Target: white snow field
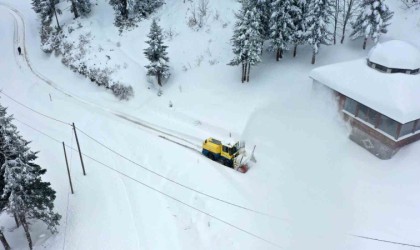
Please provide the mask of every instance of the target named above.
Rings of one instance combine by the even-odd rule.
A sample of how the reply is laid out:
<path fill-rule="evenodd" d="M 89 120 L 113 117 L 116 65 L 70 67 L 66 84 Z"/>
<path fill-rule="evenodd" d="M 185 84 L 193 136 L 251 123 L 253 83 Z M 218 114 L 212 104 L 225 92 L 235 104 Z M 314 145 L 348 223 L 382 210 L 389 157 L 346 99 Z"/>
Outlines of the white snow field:
<path fill-rule="evenodd" d="M 140 22 L 139 27 L 120 36 L 113 24 L 112 10 L 107 1 L 99 0 L 90 18 L 81 21 L 83 28 L 71 38 L 77 41 L 79 32 L 91 30 L 95 45 L 104 48 L 104 52 L 90 51 L 90 58 L 96 62 L 124 65 L 114 76 L 134 86 L 135 97 L 127 102 L 120 102 L 109 92 L 63 66 L 60 57 L 44 54 L 40 49 L 39 22 L 28 0 L 0 0 L 0 101 L 16 119 L 15 123 L 25 138 L 32 141 L 31 149 L 40 151 L 37 162 L 49 171 L 45 176 L 57 192 L 56 209 L 63 216 L 58 234 L 51 235 L 41 222 L 33 222 L 31 232 L 36 249 L 293 249 L 371 249 L 402 250 L 417 249 L 420 244 L 420 158 L 418 142 L 405 147 L 391 160 L 381 161 L 348 139 L 349 128 L 338 115 L 334 101 L 328 93 L 313 88 L 309 73 L 314 67 L 367 57 L 368 50 L 362 50 L 362 40 L 350 41 L 330 47 L 321 47 L 316 66 L 310 65 L 311 49 L 300 47 L 296 59 L 287 52 L 283 61 L 275 62 L 274 54 L 265 51 L 263 63 L 251 69 L 251 81 L 245 84 L 240 84 L 240 68 L 226 65 L 232 57 L 230 42 L 234 20 L 234 13 L 240 6 L 235 0 L 210 0 L 211 15 L 204 28 L 194 31 L 186 25 L 190 2 L 170 0 L 151 17 L 157 17 L 165 30 L 171 29 L 177 34 L 167 42 L 172 76 L 163 88 L 163 96 L 157 96 L 157 88 L 147 82 L 143 50 L 151 19 Z M 201 141 L 210 136 L 224 140 L 230 136 L 245 141 L 249 150 L 256 144 L 255 157 L 257 161 L 245 175 L 204 158 L 199 152 Z M 386 1 L 395 13 L 389 33 L 381 37 L 380 42 L 399 38 L 420 47 L 420 11 L 402 9 L 398 0 Z M 105 165 L 84 157 L 87 175 L 83 176 L 76 148 L 71 126 L 49 119 L 15 102 L 19 102 L 43 114 L 68 123 L 74 122 L 79 129 L 138 164 L 129 161 L 100 146 L 79 131 L 82 152 Z M 0 221 L 12 249 L 28 249 L 22 228 L 15 229 L 13 218 L 2 214 Z M 75 193 L 70 193 L 61 141 L 66 143 Z M 74 22 L 67 9 L 59 18 L 62 23 Z M 23 57 L 17 54 L 17 45 L 23 46 Z M 104 59 L 105 52 L 111 54 L 109 62 Z M 64 2 L 63 9 L 70 3 Z"/>

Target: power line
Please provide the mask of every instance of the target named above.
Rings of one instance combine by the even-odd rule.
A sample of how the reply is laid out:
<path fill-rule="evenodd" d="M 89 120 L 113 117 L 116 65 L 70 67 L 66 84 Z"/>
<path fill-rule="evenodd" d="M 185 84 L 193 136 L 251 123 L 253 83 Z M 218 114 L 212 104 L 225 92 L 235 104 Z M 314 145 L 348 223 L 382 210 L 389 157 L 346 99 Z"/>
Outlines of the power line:
<path fill-rule="evenodd" d="M 5 91 L 1 90 L 0 89 L 0 94 L 1 94 L 8 98 L 14 102 L 28 109 L 37 114 L 47 118 L 55 121 L 66 125 L 70 125 L 71 127 L 71 124 L 61 120 L 55 118 L 44 114 L 31 108 L 28 106 L 16 100 L 10 96 L 3 92 Z"/>
<path fill-rule="evenodd" d="M 391 241 L 379 239 L 365 236 L 357 235 L 350 235 L 353 237 L 360 238 L 368 240 L 376 241 L 381 242 L 392 244 L 406 246 L 417 248 L 420 248 L 420 245 L 415 245 L 404 243 Z"/>
<path fill-rule="evenodd" d="M 101 165 L 102 165 L 110 170 L 115 172 L 125 177 L 130 180 L 131 180 L 165 196 L 190 208 L 208 216 L 216 220 L 236 229 L 245 233 L 249 235 L 265 242 L 273 246 L 279 248 L 283 248 L 277 244 L 258 235 L 244 229 L 240 228 L 240 227 L 228 222 L 213 215 L 200 209 L 188 204 L 188 203 L 182 201 L 168 194 L 144 183 L 132 177 L 131 177 L 124 173 L 105 164 L 83 153 L 84 156 L 96 162 Z M 77 151 L 77 149 L 71 148 L 72 150 Z"/>
<path fill-rule="evenodd" d="M 29 125 L 14 117 L 13 118 L 13 119 L 32 129 L 45 136 L 51 139 L 52 140 L 56 141 L 54 142 L 63 143 L 60 140 L 56 139 L 53 137 L 52 137 L 45 133 Z"/>
<path fill-rule="evenodd" d="M 254 237 L 272 245 L 278 248 L 282 248 L 282 247 L 253 233 L 232 224 L 211 214 L 194 207 L 184 202 L 161 191 L 146 184 L 123 173 L 97 160 L 90 156 L 83 153 L 84 156 L 99 164 L 104 166 L 110 170 L 115 172 L 131 180 L 148 188 L 180 203 L 190 208 L 206 215 L 212 218 L 225 224 Z M 349 236 L 362 239 L 381 242 L 389 244 L 393 244 L 418 248 L 420 248 L 420 246 L 406 243 L 392 241 L 375 238 L 360 235 L 356 235 L 350 234 Z M 18 120 L 19 119 L 13 118 L 16 120 L 47 137 L 61 144 L 59 140 L 25 123 Z M 72 147 L 68 147 L 74 151 L 78 150 Z"/>
<path fill-rule="evenodd" d="M 289 221 L 288 219 L 279 217 L 268 213 L 259 211 L 239 205 L 205 193 L 201 191 L 197 190 L 178 182 L 169 178 L 150 169 L 145 167 L 138 163 L 128 158 L 105 145 L 83 131 L 78 128 L 76 129 L 89 138 L 108 150 L 128 161 L 166 180 L 182 187 L 189 190 L 218 201 L 244 210 L 258 214 L 277 219 L 285 221 Z M 66 125 L 71 125 L 71 124 L 55 118 L 44 114 L 31 108 L 28 106 L 16 100 L 5 93 L 0 89 L 0 94 L 2 94 L 13 101 L 33 112 L 37 114 Z"/>
<path fill-rule="evenodd" d="M 189 190 L 207 197 L 232 206 L 248 211 L 258 214 L 273 218 L 279 219 L 285 221 L 290 221 L 287 219 L 283 218 L 259 211 L 239 205 L 208 194 L 198 190 L 185 185 L 169 178 L 136 162 L 117 152 L 99 141 L 78 128 L 76 128 L 76 129 L 89 138 L 98 144 L 117 155 L 126 160 L 137 166 L 166 180 L 182 187 Z"/>
<path fill-rule="evenodd" d="M 115 172 L 123 176 L 128 179 L 144 186 L 156 192 L 184 205 L 192 209 L 208 216 L 220 222 L 236 229 L 253 237 L 263 241 L 273 246 L 279 248 L 283 248 L 275 243 L 260 236 L 233 224 L 228 222 L 198 208 L 197 208 L 170 195 L 149 185 L 142 182 L 118 170 L 113 168 L 90 156 L 83 153 L 82 154 L 86 157 L 110 170 Z M 23 124 L 59 143 L 61 143 L 59 140 L 25 123 L 18 121 Z M 79 151 L 72 147 L 66 146 L 74 151 Z"/>

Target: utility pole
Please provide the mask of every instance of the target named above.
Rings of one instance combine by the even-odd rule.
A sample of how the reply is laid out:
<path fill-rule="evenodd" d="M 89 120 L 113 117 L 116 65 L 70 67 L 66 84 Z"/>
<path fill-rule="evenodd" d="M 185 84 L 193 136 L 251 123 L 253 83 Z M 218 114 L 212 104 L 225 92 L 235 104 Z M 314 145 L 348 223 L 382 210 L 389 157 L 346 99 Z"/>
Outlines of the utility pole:
<path fill-rule="evenodd" d="M 69 181 L 71 189 L 71 193 L 74 194 L 72 183 L 71 178 L 70 171 L 69 167 L 66 153 L 65 144 L 66 143 L 62 142 L 64 152 L 65 158 L 67 169 Z"/>
<path fill-rule="evenodd" d="M 81 162 L 83 173 L 83 175 L 86 175 L 84 164 L 81 151 L 80 146 L 78 139 L 78 138 L 75 125 L 73 122 L 72 125 L 75 136 L 77 144 L 79 155 Z"/>

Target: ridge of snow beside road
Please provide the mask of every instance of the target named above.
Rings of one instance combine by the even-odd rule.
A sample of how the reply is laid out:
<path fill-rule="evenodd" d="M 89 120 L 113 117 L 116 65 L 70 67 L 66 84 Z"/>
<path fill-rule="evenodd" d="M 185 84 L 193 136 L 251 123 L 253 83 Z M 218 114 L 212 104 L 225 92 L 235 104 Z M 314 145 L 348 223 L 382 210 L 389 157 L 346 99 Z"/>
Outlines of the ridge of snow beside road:
<path fill-rule="evenodd" d="M 229 40 L 233 21 L 232 12 L 238 7 L 237 3 L 219 0 L 214 2 L 229 24 L 226 28 L 209 25 L 209 31 L 192 32 L 181 17 L 186 9 L 180 1 L 171 1 L 156 14 L 165 26 L 170 24 L 181 33 L 169 44 L 174 73 L 164 90 L 163 97 L 158 97 L 141 82 L 134 85 L 138 96 L 128 103 L 118 103 L 110 94 L 67 69 L 52 55 L 47 56 L 39 50 L 38 21 L 28 2 L 2 1 L 22 12 L 27 28 L 27 55 L 35 70 L 49 78 L 58 87 L 89 102 L 97 103 L 101 109 L 77 102 L 36 78 L 17 53 L 13 38 L 15 31 L 13 17 L 6 9 L 0 8 L 0 35 L 0 61 L 1 89 L 23 103 L 48 115 L 72 122 L 89 134 L 132 159 L 186 185 L 227 200 L 289 219 L 290 223 L 274 220 L 239 210 L 179 188 L 111 154 L 80 134 L 82 151 L 127 174 L 179 199 L 277 243 L 287 249 L 377 249 L 402 250 L 411 248 L 348 237 L 349 233 L 371 236 L 399 242 L 418 244 L 420 201 L 417 192 L 420 187 L 417 177 L 420 173 L 419 156 L 420 144 L 416 143 L 405 148 L 390 161 L 380 161 L 346 138 L 347 129 L 336 113 L 334 102 L 325 92 L 313 91 L 307 74 L 311 68 L 308 48 L 299 48 L 298 57 L 293 60 L 287 53 L 283 61 L 275 63 L 271 54 L 265 53 L 263 63 L 251 70 L 251 83 L 242 85 L 238 80 L 239 69 L 225 65 L 230 56 Z M 61 146 L 15 121 L 25 138 L 32 141 L 31 149 L 40 150 L 38 163 L 49 170 L 45 177 L 57 191 L 56 208 L 69 223 L 62 221 L 59 234 L 51 236 L 40 222 L 30 226 L 36 248 L 61 249 L 271 249 L 270 245 L 156 194 L 105 169 L 91 160 L 85 159 L 88 176 L 83 177 L 76 152 L 69 153 L 72 175 L 74 179 L 75 195 L 70 195 L 67 215 L 68 186 Z M 142 118 L 148 125 L 155 124 L 196 144 L 208 136 L 228 137 L 229 132 L 245 140 L 248 145 L 257 145 L 255 155 L 257 162 L 247 174 L 240 174 L 204 158 L 196 153 L 165 140 L 129 121 L 120 119 L 103 109 Z M 150 19 L 140 23 L 140 27 L 118 38 L 106 14 L 109 8 L 104 1 L 96 7 L 104 21 L 100 23 L 105 35 L 122 41 L 121 50 L 126 50 L 139 67 L 143 64 L 142 49 L 138 36 L 147 33 Z M 75 147 L 71 129 L 43 118 L 2 97 L 1 102 L 17 118 Z M 192 44 L 181 45 L 188 38 L 200 38 L 202 42 L 213 36 L 220 39 L 212 41 L 210 47 L 221 63 L 213 66 L 205 65 L 183 72 L 181 66 L 201 54 L 206 48 L 197 45 L 198 53 L 193 51 L 183 58 L 181 52 Z M 322 49 L 318 59 L 319 65 L 366 56 L 359 41 Z M 6 236 L 15 249 L 26 249 L 26 243 L 22 231 L 6 231 Z M 391 26 L 390 32 L 383 39 L 405 38 L 418 43 L 420 36 Z M 394 21 L 397 26 L 420 18 L 414 12 L 405 18 L 399 9 Z M 4 214 L 0 219 L 1 226 L 13 229 L 14 221 Z M 168 100 L 174 103 L 174 109 L 167 108 Z M 179 6 L 180 12 L 170 11 Z"/>

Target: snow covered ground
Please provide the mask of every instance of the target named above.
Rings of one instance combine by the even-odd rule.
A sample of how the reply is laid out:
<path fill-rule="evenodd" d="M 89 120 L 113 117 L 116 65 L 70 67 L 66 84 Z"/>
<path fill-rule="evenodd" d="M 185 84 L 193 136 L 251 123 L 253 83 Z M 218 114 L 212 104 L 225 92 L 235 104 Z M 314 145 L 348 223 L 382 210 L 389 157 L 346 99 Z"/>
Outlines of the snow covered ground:
<path fill-rule="evenodd" d="M 239 83 L 240 68 L 226 65 L 232 57 L 229 41 L 234 21 L 233 13 L 239 6 L 235 0 L 211 0 L 211 13 L 206 26 L 197 32 L 186 25 L 190 4 L 171 0 L 155 14 L 164 29 L 172 29 L 176 34 L 168 43 L 172 70 L 172 76 L 158 98 L 156 88 L 150 86 L 145 75 L 144 41 L 151 21 L 146 19 L 135 29 L 120 36 L 112 23 L 112 8 L 103 0 L 94 7 L 92 19 L 82 21 L 85 29 L 89 27 L 97 43 L 110 50 L 112 61 L 123 66 L 116 75 L 129 83 L 135 88 L 135 98 L 128 102 L 119 102 L 110 93 L 64 67 L 57 56 L 46 55 L 40 50 L 37 19 L 28 1 L 0 0 L 0 87 L 4 93 L 37 111 L 67 122 L 75 122 L 78 128 L 142 166 L 191 188 L 226 201 L 275 216 L 275 218 L 235 207 L 182 187 L 156 175 L 110 152 L 79 132 L 82 151 L 118 171 L 114 171 L 85 157 L 87 176 L 83 176 L 77 152 L 67 149 L 76 194 L 70 195 L 61 142 L 76 148 L 71 127 L 38 115 L 1 94 L 1 102 L 19 120 L 55 138 L 57 142 L 16 121 L 17 126 L 25 138 L 32 141 L 32 150 L 40 150 L 38 163 L 48 170 L 46 177 L 57 191 L 56 208 L 63 217 L 58 235 L 50 235 L 41 223 L 32 224 L 32 233 L 36 248 L 57 249 L 275 249 L 279 246 L 285 249 L 415 249 L 411 247 L 352 237 L 353 234 L 420 246 L 419 159 L 420 143 L 415 143 L 401 150 L 391 161 L 381 161 L 347 139 L 348 127 L 342 122 L 328 93 L 313 89 L 308 74 L 312 68 L 310 48 L 299 48 L 297 58 L 292 58 L 288 52 L 282 62 L 275 62 L 273 54 L 265 53 L 262 64 L 251 69 L 251 81 L 247 84 Z M 209 136 L 227 140 L 230 134 L 246 141 L 248 147 L 256 146 L 255 156 L 258 162 L 244 175 L 203 158 L 196 150 L 203 139 Z M 387 1 L 396 13 L 389 31 L 381 40 L 403 39 L 420 47 L 420 13 L 400 9 L 399 1 Z M 316 66 L 365 57 L 368 52 L 361 49 L 362 40 L 321 49 Z M 10 244 L 16 249 L 25 249 L 27 245 L 21 229 L 14 230 L 14 221 L 3 214 L 0 220 Z M 25 57 L 17 55 L 17 44 L 24 45 Z M 141 183 L 174 197 L 177 201 L 152 190 Z M 164 136 L 192 148 L 184 147 L 158 136 Z M 60 17 L 62 22 L 71 22 L 69 14 Z"/>

